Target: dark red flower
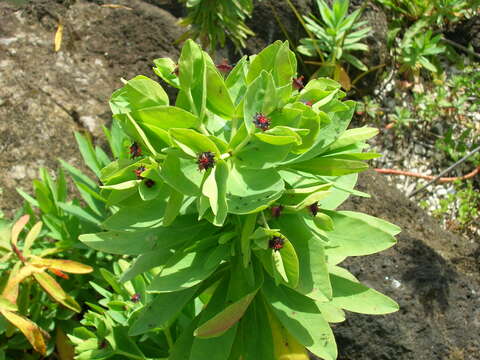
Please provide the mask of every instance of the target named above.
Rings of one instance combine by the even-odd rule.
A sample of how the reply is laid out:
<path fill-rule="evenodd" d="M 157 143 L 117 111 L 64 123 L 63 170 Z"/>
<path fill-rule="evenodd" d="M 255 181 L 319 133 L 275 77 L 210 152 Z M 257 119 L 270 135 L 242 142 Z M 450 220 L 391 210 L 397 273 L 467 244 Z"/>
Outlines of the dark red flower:
<path fill-rule="evenodd" d="M 318 202 L 316 202 L 314 203 L 310 205 L 309 204 L 309 209 L 312 215 L 315 216 L 316 216 L 319 211 L 319 209 Z"/>
<path fill-rule="evenodd" d="M 135 303 L 136 303 L 140 300 L 141 296 L 139 293 L 136 293 L 131 296 L 131 301 Z"/>
<path fill-rule="evenodd" d="M 270 128 L 271 122 L 269 118 L 268 118 L 264 115 L 260 113 L 256 113 L 256 114 L 253 121 L 256 127 L 264 131 L 268 130 Z"/>
<path fill-rule="evenodd" d="M 155 185 L 155 181 L 154 181 L 150 179 L 146 179 L 145 181 L 145 185 L 149 188 L 153 187 Z"/>
<path fill-rule="evenodd" d="M 269 248 L 273 249 L 274 251 L 278 251 L 284 247 L 284 243 L 285 241 L 282 237 L 278 236 L 274 236 L 269 242 Z"/>
<path fill-rule="evenodd" d="M 144 167 L 143 165 L 139 167 L 133 171 L 135 174 L 137 178 L 138 179 L 142 179 L 144 178 L 140 175 L 146 170 L 145 165 Z"/>
<path fill-rule="evenodd" d="M 135 142 L 130 146 L 129 151 L 132 159 L 133 159 L 137 157 L 142 156 L 142 150 L 140 146 Z"/>
<path fill-rule="evenodd" d="M 273 206 L 271 209 L 271 214 L 273 218 L 278 218 L 280 216 L 283 209 L 283 206 L 281 205 L 277 205 L 279 206 Z"/>
<path fill-rule="evenodd" d="M 225 73 L 226 73 L 232 70 L 233 68 L 233 66 L 228 63 L 227 59 L 224 58 L 221 63 L 216 65 L 217 69 L 222 72 Z"/>
<path fill-rule="evenodd" d="M 197 162 L 199 170 L 207 170 L 214 167 L 215 165 L 215 155 L 211 152 L 207 151 L 209 152 L 203 152 L 199 154 L 197 158 Z"/>
<path fill-rule="evenodd" d="M 293 78 L 292 83 L 292 85 L 295 89 L 300 90 L 304 88 L 304 86 L 303 81 L 304 77 L 303 75 L 297 78 Z"/>

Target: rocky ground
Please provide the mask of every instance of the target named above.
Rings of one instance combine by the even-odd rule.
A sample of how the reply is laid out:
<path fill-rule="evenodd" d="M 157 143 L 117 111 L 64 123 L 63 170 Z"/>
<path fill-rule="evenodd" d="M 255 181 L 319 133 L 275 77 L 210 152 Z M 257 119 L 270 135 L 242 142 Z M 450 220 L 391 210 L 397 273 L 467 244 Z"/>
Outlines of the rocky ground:
<path fill-rule="evenodd" d="M 80 160 L 72 133 L 77 130 L 89 134 L 97 143 L 102 144 L 101 127 L 111 121 L 107 102 L 110 95 L 121 84 L 120 79 L 142 74 L 153 77 L 151 69 L 152 60 L 162 56 L 178 57 L 178 48 L 172 43 L 183 31 L 175 23 L 183 11 L 174 0 L 126 0 L 122 3 L 128 7 L 103 7 L 103 2 L 122 4 L 118 1 L 56 0 L 35 0 L 23 8 L 0 1 L 0 187 L 4 188 L 0 200 L 0 209 L 10 215 L 21 205 L 21 199 L 15 192 L 16 186 L 31 191 L 31 180 L 35 179 L 39 166 L 57 169 L 57 157 L 79 166 Z M 351 199 L 344 207 L 384 218 L 402 227 L 397 246 L 381 254 L 348 260 L 348 266 L 359 279 L 396 299 L 402 308 L 397 314 L 376 317 L 351 314 L 346 322 L 335 327 L 341 360 L 389 360 L 393 359 L 442 360 L 480 359 L 480 285 L 478 275 L 480 271 L 478 241 L 458 237 L 443 230 L 439 224 L 382 177 L 372 172 L 361 176 L 358 189 L 372 194 L 372 199 Z M 254 53 L 273 40 L 283 37 L 271 15 L 271 1 L 262 1 L 249 25 L 260 35 L 249 40 L 247 52 Z M 284 2 L 274 4 L 279 17 L 296 37 L 301 36 L 301 30 Z M 54 38 L 59 22 L 65 25 L 62 46 L 59 52 L 54 52 Z M 301 9 L 307 9 L 312 3 L 306 0 L 293 2 Z M 227 50 L 217 56 L 229 56 L 233 62 L 239 55 Z"/>

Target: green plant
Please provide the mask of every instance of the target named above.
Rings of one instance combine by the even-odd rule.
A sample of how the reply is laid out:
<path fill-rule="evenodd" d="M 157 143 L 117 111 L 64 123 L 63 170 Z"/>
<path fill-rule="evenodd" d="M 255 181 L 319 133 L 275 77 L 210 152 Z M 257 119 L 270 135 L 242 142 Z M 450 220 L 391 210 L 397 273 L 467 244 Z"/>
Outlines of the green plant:
<path fill-rule="evenodd" d="M 80 306 L 71 296 L 66 293 L 62 287 L 47 271 L 64 278 L 69 278 L 65 273 L 86 274 L 92 271 L 91 267 L 74 261 L 68 260 L 47 258 L 48 255 L 54 253 L 56 249 L 51 247 L 44 247 L 37 250 L 32 247 L 42 231 L 42 222 L 33 225 L 23 240 L 23 246 L 19 247 L 19 235 L 30 219 L 29 215 L 23 215 L 11 228 L 5 220 L 0 223 L 2 260 L 2 269 L 0 275 L 2 282 L 2 292 L 0 298 L 0 315 L 23 333 L 35 350 L 44 355 L 47 353 L 47 341 L 49 337 L 48 333 L 27 317 L 31 315 L 35 316 L 33 309 L 39 305 L 34 303 L 44 299 L 36 288 L 37 284 L 57 302 L 71 311 L 80 312 Z M 1 332 L 5 332 L 7 337 L 14 335 L 13 328 L 3 325 Z M 59 312 L 54 310 L 54 315 L 58 316 Z M 15 340 L 10 344 L 14 346 Z"/>
<path fill-rule="evenodd" d="M 324 75 L 333 76 L 336 81 L 343 77 L 348 77 L 346 70 L 344 68 L 345 62 L 362 71 L 366 71 L 369 69 L 351 52 L 362 51 L 368 51 L 368 46 L 362 42 L 369 34 L 371 30 L 366 21 L 358 21 L 361 15 L 362 9 L 358 9 L 348 15 L 349 0 L 334 0 L 332 9 L 322 0 L 315 0 L 319 9 L 321 20 L 312 14 L 303 17 L 306 23 L 306 30 L 316 37 L 300 39 L 300 45 L 297 49 L 302 54 L 311 57 L 315 57 L 319 56 L 323 60 L 318 64 L 322 67 L 317 71 Z M 326 53 L 326 58 L 322 55 Z"/>
<path fill-rule="evenodd" d="M 399 58 L 399 62 L 401 63 L 400 72 L 409 72 L 413 75 L 414 79 L 418 79 L 420 74 L 420 69 L 423 68 L 434 73 L 438 72 L 438 68 L 434 63 L 434 56 L 445 52 L 446 48 L 439 44 L 443 35 L 439 34 L 433 36 L 432 30 L 424 30 L 428 24 L 426 21 L 420 20 L 408 29 L 406 30 L 405 34 L 401 40 L 398 40 L 398 44 L 396 48 Z"/>
<path fill-rule="evenodd" d="M 296 359 L 308 359 L 305 347 L 324 359 L 335 359 L 338 353 L 330 324 L 345 320 L 344 310 L 374 314 L 386 314 L 399 309 L 394 301 L 362 284 L 345 269 L 338 266 L 346 257 L 371 254 L 392 246 L 399 228 L 385 221 L 357 212 L 333 210 L 351 195 L 367 196 L 354 189 L 358 173 L 368 167 L 363 161 L 379 155 L 362 152 L 366 140 L 377 133 L 377 129 L 363 128 L 346 130 L 355 109 L 354 101 L 341 101 L 345 95 L 335 81 L 323 78 L 311 81 L 299 92 L 291 84 L 296 75 L 296 59 L 286 43 L 276 42 L 255 56 L 242 58 L 226 78 L 217 70 L 210 57 L 192 41 L 186 41 L 177 65 L 170 59 L 155 60 L 155 72 L 169 84 L 179 89 L 175 106 L 171 106 L 167 95 L 158 83 L 143 76 L 135 77 L 114 93 L 110 101 L 114 119 L 132 140 L 132 158 L 115 160 L 100 171 L 103 198 L 108 198 L 112 215 L 101 224 L 104 231 L 79 236 L 82 242 L 96 250 L 136 258 L 119 279 L 128 282 L 140 275 L 149 279 L 141 309 L 123 313 L 122 326 L 129 325 L 128 335 L 165 338 L 165 347 L 158 346 L 156 359 L 168 355 L 168 359 L 275 359 L 296 354 Z M 92 315 L 84 322 L 104 329 L 107 321 L 114 334 L 115 322 Z M 89 344 L 103 344 L 95 339 L 100 330 L 89 334 Z M 137 316 L 144 319 L 132 327 Z M 125 291 L 117 285 L 116 294 Z M 108 308 L 118 303 L 110 301 Z"/>
<path fill-rule="evenodd" d="M 253 0 L 220 1 L 216 0 L 181 0 L 186 4 L 188 11 L 188 15 L 179 24 L 190 27 L 180 38 L 178 41 L 182 41 L 188 38 L 195 39 L 199 39 L 205 48 L 209 48 L 211 52 L 215 52 L 217 46 L 224 47 L 226 39 L 230 39 L 238 50 L 245 48 L 245 41 L 248 36 L 253 36 L 254 34 L 244 23 L 245 19 L 251 16 L 253 8 Z"/>
<path fill-rule="evenodd" d="M 15 245 L 14 249 L 10 244 L 10 222 L 0 219 L 0 256 L 2 260 L 0 271 L 0 289 L 10 309 L 18 309 L 12 315 L 7 313 L 19 326 L 26 335 L 31 344 L 1 317 L 0 322 L 0 357 L 34 359 L 41 358 L 39 353 L 29 353 L 30 346 L 41 353 L 63 358 L 73 350 L 65 334 L 78 323 L 73 319 L 74 311 L 80 311 L 79 304 L 65 293 L 73 294 L 79 303 L 95 301 L 94 295 L 89 291 L 87 282 L 95 278 L 95 274 L 67 279 L 68 275 L 61 271 L 62 267 L 68 266 L 64 271 L 73 270 L 87 272 L 93 267 L 107 267 L 112 260 L 112 256 L 93 251 L 78 241 L 78 236 L 84 232 L 100 231 L 99 224 L 110 214 L 103 204 L 107 201 L 101 197 L 99 184 L 71 165 L 61 161 L 62 165 L 54 180 L 45 168 L 41 168 L 39 179 L 33 181 L 34 197 L 19 189 L 16 190 L 27 200 L 18 214 L 27 214 L 21 218 L 24 223 L 29 215 L 33 235 L 27 235 L 28 240 L 22 248 Z M 75 136 L 82 156 L 87 166 L 95 173 L 112 161 L 100 147 L 94 147 L 88 138 L 78 133 Z M 124 142 L 125 136 L 117 124 L 113 124 L 111 130 L 104 128 L 110 149 L 116 158 L 128 158 L 128 144 Z M 70 199 L 65 171 L 69 174 L 77 188 L 82 200 Z M 49 286 L 53 296 L 63 307 L 52 301 L 36 282 Z M 45 271 L 45 269 L 66 280 L 60 280 L 65 292 Z M 33 227 L 36 217 L 42 220 L 45 225 L 41 231 L 41 221 Z M 53 254 L 62 258 L 54 259 L 44 258 Z M 33 243 L 34 235 L 37 231 L 40 239 Z M 78 261 L 89 265 L 78 265 Z M 14 301 L 18 297 L 18 307 Z"/>
<path fill-rule="evenodd" d="M 412 112 L 407 108 L 403 107 L 395 106 L 395 112 L 391 114 L 388 115 L 389 120 L 394 124 L 395 129 L 396 129 L 401 132 L 403 128 L 409 127 L 411 123 L 415 121 L 415 118 L 412 117 Z"/>

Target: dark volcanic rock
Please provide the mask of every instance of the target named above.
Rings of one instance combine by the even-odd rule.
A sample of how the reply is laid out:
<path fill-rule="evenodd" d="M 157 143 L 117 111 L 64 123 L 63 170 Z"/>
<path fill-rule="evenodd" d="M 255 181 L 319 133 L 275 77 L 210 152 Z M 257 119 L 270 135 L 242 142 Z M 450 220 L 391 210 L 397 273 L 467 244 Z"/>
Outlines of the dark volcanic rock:
<path fill-rule="evenodd" d="M 358 189 L 371 194 L 372 199 L 351 198 L 342 208 L 363 212 L 391 221 L 402 228 L 402 232 L 398 237 L 398 244 L 389 250 L 371 256 L 350 258 L 342 264 L 363 282 L 395 299 L 400 304 L 400 311 L 394 314 L 382 316 L 372 316 L 349 313 L 346 322 L 334 327 L 340 353 L 339 359 L 372 360 L 394 360 L 480 359 L 480 292 L 478 246 L 474 241 L 459 237 L 442 230 L 438 224 L 421 209 L 394 188 L 390 187 L 382 177 L 372 172 L 361 174 Z"/>

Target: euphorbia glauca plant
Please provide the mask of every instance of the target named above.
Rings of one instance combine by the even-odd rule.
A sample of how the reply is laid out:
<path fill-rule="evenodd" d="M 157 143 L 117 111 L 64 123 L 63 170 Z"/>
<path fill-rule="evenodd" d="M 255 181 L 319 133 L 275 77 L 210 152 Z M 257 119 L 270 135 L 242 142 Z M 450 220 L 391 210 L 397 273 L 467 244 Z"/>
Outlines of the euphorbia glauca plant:
<path fill-rule="evenodd" d="M 166 58 L 155 60 L 155 73 L 178 91 L 175 105 L 170 105 L 167 95 L 160 84 L 144 76 L 135 77 L 114 93 L 110 102 L 114 117 L 130 137 L 137 156 L 113 162 L 102 170 L 103 195 L 114 214 L 103 223 L 105 231 L 79 237 L 85 244 L 102 251 L 136 257 L 120 280 L 128 281 L 143 272 L 152 279 L 140 301 L 145 305 L 131 321 L 130 336 L 155 331 L 169 340 L 169 359 L 255 360 L 292 359 L 308 359 L 307 349 L 323 359 L 337 358 L 335 339 L 329 324 L 344 321 L 344 310 L 370 314 L 385 314 L 398 310 L 397 304 L 387 297 L 363 285 L 350 273 L 339 265 L 346 257 L 372 254 L 392 246 L 399 228 L 383 220 L 357 212 L 334 210 L 351 195 L 367 196 L 354 189 L 358 173 L 368 168 L 364 161 L 379 155 L 363 151 L 366 141 L 378 132 L 371 128 L 347 129 L 355 108 L 354 101 L 341 101 L 345 95 L 335 81 L 324 78 L 311 80 L 305 85 L 297 79 L 296 58 L 287 43 L 275 42 L 257 55 L 242 58 L 228 74 L 219 71 L 209 56 L 192 41 L 186 41 L 178 63 Z"/>

